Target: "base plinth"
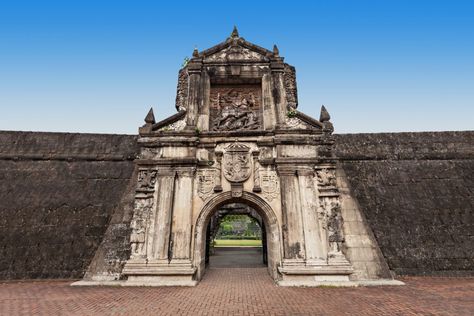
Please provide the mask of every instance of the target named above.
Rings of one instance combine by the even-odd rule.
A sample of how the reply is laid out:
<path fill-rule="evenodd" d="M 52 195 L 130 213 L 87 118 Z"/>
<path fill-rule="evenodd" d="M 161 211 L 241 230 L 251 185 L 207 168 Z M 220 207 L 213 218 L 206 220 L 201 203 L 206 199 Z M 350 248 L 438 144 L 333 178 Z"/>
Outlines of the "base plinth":
<path fill-rule="evenodd" d="M 353 282 L 349 279 L 349 275 L 353 273 L 353 269 L 350 264 L 332 265 L 325 264 L 315 265 L 296 265 L 292 263 L 286 266 L 284 262 L 278 269 L 282 276 L 282 279 L 277 282 L 281 286 L 305 286 L 309 287 L 324 286 L 357 286 L 357 283 Z"/>
<path fill-rule="evenodd" d="M 128 261 L 125 266 L 122 272 L 123 275 L 127 276 L 127 279 L 122 286 L 195 286 L 198 282 L 193 278 L 197 268 L 191 266 L 189 262 L 182 261 L 168 264 L 160 262 Z"/>

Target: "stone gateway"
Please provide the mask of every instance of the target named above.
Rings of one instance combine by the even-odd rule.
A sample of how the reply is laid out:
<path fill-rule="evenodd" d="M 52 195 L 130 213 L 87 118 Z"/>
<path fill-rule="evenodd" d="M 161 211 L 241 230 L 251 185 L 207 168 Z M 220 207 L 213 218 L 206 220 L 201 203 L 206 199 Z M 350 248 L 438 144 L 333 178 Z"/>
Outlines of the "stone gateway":
<path fill-rule="evenodd" d="M 198 283 L 206 270 L 207 232 L 211 220 L 223 206 L 234 203 L 253 209 L 260 220 L 265 233 L 266 260 L 270 276 L 281 286 L 314 286 L 326 284 L 349 285 L 368 279 L 391 278 L 383 258 L 374 242 L 370 259 L 358 266 L 351 264 L 347 255 L 350 249 L 345 243 L 342 209 L 344 205 L 338 186 L 332 122 L 323 105 L 319 121 L 298 111 L 295 68 L 284 62 L 276 46 L 270 51 L 247 41 L 234 29 L 230 37 L 218 45 L 200 52 L 195 50 L 192 57 L 179 73 L 176 106 L 178 113 L 157 123 L 151 109 L 138 133 L 139 154 L 135 162 L 138 169 L 130 236 L 131 253 L 120 274 L 125 285 L 190 286 Z M 369 229 L 361 223 L 354 229 Z"/>

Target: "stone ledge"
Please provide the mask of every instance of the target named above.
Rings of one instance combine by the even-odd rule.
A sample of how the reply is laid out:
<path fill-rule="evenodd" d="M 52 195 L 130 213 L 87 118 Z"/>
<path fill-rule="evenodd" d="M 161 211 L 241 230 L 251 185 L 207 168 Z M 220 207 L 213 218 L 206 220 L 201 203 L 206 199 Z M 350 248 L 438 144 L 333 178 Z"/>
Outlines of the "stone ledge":
<path fill-rule="evenodd" d="M 379 279 L 375 280 L 362 280 L 356 281 L 357 285 L 360 286 L 400 286 L 405 285 L 405 283 L 401 281 L 392 279 Z"/>
<path fill-rule="evenodd" d="M 326 266 L 293 266 L 279 267 L 278 270 L 281 273 L 285 275 L 324 275 L 328 276 L 335 275 L 348 275 L 353 273 L 353 268 L 349 265 L 343 265 L 335 266 L 328 265 Z"/>

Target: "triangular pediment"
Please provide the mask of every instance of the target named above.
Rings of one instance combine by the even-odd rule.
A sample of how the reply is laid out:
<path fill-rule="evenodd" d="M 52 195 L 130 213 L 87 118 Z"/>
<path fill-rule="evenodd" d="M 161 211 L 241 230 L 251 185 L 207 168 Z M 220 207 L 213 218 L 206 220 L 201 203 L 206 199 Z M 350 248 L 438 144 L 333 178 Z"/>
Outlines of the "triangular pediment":
<path fill-rule="evenodd" d="M 291 110 L 293 111 L 289 111 L 284 124 L 286 128 L 291 129 L 314 129 L 319 130 L 323 128 L 323 124 L 319 121 L 301 112 L 296 110 Z"/>
<path fill-rule="evenodd" d="M 225 41 L 200 53 L 205 63 L 241 61 L 262 62 L 268 62 L 273 53 L 266 49 L 251 43 L 242 38 L 229 38 Z"/>

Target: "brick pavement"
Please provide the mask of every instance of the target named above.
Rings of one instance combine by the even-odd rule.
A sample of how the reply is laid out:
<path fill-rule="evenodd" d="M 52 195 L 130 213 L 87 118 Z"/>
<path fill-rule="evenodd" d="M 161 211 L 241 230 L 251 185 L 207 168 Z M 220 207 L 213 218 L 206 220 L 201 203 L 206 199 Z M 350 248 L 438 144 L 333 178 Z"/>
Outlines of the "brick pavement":
<path fill-rule="evenodd" d="M 474 315 L 474 278 L 452 278 L 410 277 L 402 278 L 408 285 L 398 286 L 346 288 L 284 288 L 275 285 L 264 268 L 210 268 L 199 286 L 193 288 L 101 287 L 69 287 L 70 281 L 50 281 L 6 282 L 0 284 L 0 315 L 7 315 L 176 315 Z"/>

